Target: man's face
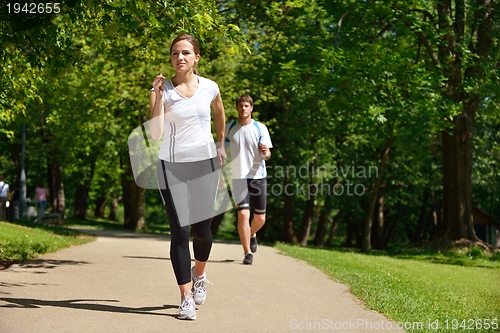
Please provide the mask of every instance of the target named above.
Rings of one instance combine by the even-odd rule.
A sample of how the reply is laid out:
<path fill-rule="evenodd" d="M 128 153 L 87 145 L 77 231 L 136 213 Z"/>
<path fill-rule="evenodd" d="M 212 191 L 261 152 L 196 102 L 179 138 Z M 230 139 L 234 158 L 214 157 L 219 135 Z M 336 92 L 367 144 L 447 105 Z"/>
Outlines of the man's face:
<path fill-rule="evenodd" d="M 238 103 L 237 109 L 239 117 L 240 118 L 245 119 L 249 117 L 253 109 L 253 106 L 248 102 L 243 101 L 243 102 Z"/>

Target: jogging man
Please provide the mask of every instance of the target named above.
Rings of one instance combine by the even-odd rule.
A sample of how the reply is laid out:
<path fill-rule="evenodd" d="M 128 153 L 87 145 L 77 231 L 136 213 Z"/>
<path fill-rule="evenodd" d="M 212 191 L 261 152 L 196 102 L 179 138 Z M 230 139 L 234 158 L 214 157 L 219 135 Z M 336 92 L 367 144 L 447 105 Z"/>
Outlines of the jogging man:
<path fill-rule="evenodd" d="M 226 144 L 231 155 L 231 160 L 233 184 L 233 190 L 238 218 L 237 226 L 240 239 L 244 252 L 243 264 L 253 264 L 253 255 L 257 250 L 256 232 L 263 227 L 266 217 L 266 189 L 267 185 L 265 161 L 271 157 L 272 142 L 267 127 L 263 124 L 252 119 L 253 99 L 247 93 L 238 97 L 236 103 L 238 114 L 238 119 L 226 125 Z M 253 218 L 250 225 L 250 212 L 251 204 L 253 209 Z"/>

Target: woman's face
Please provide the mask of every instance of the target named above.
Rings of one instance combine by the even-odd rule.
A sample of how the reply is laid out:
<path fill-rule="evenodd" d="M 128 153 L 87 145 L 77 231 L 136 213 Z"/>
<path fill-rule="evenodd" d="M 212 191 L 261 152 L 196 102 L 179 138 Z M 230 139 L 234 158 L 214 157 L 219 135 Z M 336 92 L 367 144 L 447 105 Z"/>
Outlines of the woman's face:
<path fill-rule="evenodd" d="M 181 40 L 172 46 L 171 53 L 171 62 L 173 66 L 176 71 L 187 72 L 191 71 L 195 67 L 198 62 L 200 55 L 195 53 L 193 45 L 189 41 L 185 40 Z"/>

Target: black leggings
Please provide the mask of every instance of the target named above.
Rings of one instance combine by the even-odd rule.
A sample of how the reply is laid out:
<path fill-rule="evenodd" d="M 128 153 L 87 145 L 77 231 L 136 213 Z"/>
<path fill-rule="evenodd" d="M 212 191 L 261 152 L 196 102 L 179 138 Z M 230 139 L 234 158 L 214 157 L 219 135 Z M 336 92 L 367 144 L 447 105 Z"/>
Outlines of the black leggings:
<path fill-rule="evenodd" d="M 194 162 L 173 163 L 159 160 L 157 169 L 158 183 L 170 226 L 171 240 L 170 255 L 172 264 L 178 285 L 182 285 L 191 282 L 191 257 L 189 249 L 190 227 L 191 224 L 193 232 L 193 244 L 194 256 L 196 260 L 204 262 L 208 260 L 212 245 L 211 223 L 219 178 L 219 169 L 216 158 Z"/>

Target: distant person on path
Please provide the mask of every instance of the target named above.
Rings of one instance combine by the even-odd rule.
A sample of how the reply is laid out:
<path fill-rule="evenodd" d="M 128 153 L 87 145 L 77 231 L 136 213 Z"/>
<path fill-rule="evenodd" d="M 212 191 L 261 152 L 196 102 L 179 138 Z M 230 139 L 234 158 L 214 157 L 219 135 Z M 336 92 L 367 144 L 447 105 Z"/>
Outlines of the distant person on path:
<path fill-rule="evenodd" d="M 265 161 L 271 157 L 272 142 L 267 127 L 263 124 L 252 119 L 253 101 L 251 96 L 244 94 L 238 97 L 236 103 L 238 114 L 238 119 L 226 125 L 226 147 L 229 147 L 232 168 L 233 190 L 238 218 L 237 229 L 244 252 L 243 264 L 253 264 L 253 255 L 257 250 L 258 244 L 256 234 L 263 226 L 266 220 L 267 186 Z M 250 204 L 252 204 L 253 212 L 253 218 L 250 225 Z"/>
<path fill-rule="evenodd" d="M 43 182 L 40 182 L 36 188 L 35 192 L 35 196 L 34 200 L 36 205 L 37 211 L 37 222 L 41 223 L 44 217 L 47 206 L 48 191 L 45 187 Z"/>
<path fill-rule="evenodd" d="M 212 246 L 211 222 L 220 176 L 220 166 L 225 163 L 226 155 L 223 145 L 224 139 L 225 113 L 218 85 L 209 79 L 199 76 L 196 66 L 200 58 L 200 49 L 195 37 L 184 33 L 173 40 L 170 49 L 170 59 L 175 71 L 175 76 L 167 80 L 162 74 L 155 77 L 150 94 L 150 131 L 153 139 L 158 140 L 163 136 L 157 167 L 158 184 L 170 225 L 171 239 L 170 257 L 180 291 L 181 301 L 178 315 L 180 319 L 196 319 L 196 304 L 202 304 L 206 298 L 206 276 L 205 269 Z M 193 243 L 195 266 L 191 268 L 191 257 L 189 248 L 190 226 L 193 232 Z M 211 130 L 211 121 L 210 108 L 213 109 L 216 134 L 218 143 L 214 142 Z"/>
<path fill-rule="evenodd" d="M 7 203 L 9 196 L 9 186 L 5 181 L 4 176 L 0 175 L 0 221 L 6 221 L 7 219 Z"/>

